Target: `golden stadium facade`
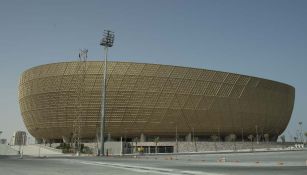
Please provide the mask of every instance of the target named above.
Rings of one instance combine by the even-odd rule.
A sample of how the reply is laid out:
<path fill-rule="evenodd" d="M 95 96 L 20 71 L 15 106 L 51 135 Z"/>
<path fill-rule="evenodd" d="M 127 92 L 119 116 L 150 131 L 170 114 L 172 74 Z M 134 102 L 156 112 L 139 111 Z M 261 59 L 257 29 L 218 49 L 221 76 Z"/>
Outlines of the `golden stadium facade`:
<path fill-rule="evenodd" d="M 231 134 L 245 137 L 251 134 L 269 134 L 271 140 L 275 140 L 286 128 L 292 113 L 295 95 L 295 89 L 289 85 L 269 80 L 237 74 L 203 69 L 182 67 L 166 65 L 125 62 L 108 62 L 107 100 L 106 123 L 106 132 L 115 138 L 122 137 L 133 138 L 142 134 L 148 136 L 175 137 L 176 129 L 179 136 L 193 133 L 200 138 L 208 138 L 212 135 L 220 135 L 222 138 Z M 42 65 L 26 70 L 21 77 L 19 87 L 19 100 L 22 117 L 28 131 L 37 139 L 59 139 L 71 137 L 77 115 L 80 122 L 81 138 L 95 139 L 100 127 L 100 117 L 103 71 L 103 62 L 94 61 L 86 62 L 66 62 Z"/>

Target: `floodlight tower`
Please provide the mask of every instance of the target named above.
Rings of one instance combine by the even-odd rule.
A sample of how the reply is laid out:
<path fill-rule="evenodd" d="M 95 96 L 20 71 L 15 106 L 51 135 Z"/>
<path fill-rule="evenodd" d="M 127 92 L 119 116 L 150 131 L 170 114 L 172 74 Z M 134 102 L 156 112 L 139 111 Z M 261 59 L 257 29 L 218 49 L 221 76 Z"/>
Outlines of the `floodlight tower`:
<path fill-rule="evenodd" d="M 303 144 L 304 141 L 303 134 L 302 126 L 303 122 L 301 121 L 297 124 L 299 124 L 299 132 L 300 140 Z"/>
<path fill-rule="evenodd" d="M 104 156 L 104 141 L 105 143 L 104 136 L 105 129 L 106 107 L 106 98 L 107 90 L 106 92 L 107 80 L 107 62 L 108 52 L 108 48 L 113 46 L 114 40 L 114 36 L 115 38 L 114 32 L 113 32 L 109 30 L 105 30 L 104 33 L 102 40 L 101 39 L 100 45 L 104 47 L 105 57 L 103 79 L 102 96 L 101 111 L 100 109 L 101 114 L 101 118 L 100 137 L 100 156 Z"/>
<path fill-rule="evenodd" d="M 85 88 L 85 84 L 86 68 L 87 55 L 88 51 L 87 49 L 81 49 L 79 55 L 79 61 L 78 66 L 76 71 L 77 71 L 76 75 L 80 75 L 79 74 L 82 76 L 78 76 L 78 83 L 76 86 L 77 95 L 76 102 L 76 113 L 75 118 L 73 124 L 73 136 L 72 141 L 73 139 L 73 145 L 76 155 L 78 156 L 80 155 L 81 141 L 81 135 L 82 115 L 82 107 Z"/>

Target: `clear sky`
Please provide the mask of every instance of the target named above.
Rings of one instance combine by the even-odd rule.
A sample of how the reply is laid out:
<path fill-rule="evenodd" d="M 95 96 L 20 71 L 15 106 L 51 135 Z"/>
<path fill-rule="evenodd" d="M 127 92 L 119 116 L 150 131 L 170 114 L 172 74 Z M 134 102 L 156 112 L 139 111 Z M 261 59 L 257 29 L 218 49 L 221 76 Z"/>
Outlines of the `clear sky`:
<path fill-rule="evenodd" d="M 0 130 L 4 131 L 3 135 L 8 138 L 17 130 L 25 129 L 21 116 L 18 101 L 18 83 L 21 73 L 25 70 L 34 66 L 55 62 L 77 60 L 79 49 L 86 47 L 89 51 L 89 60 L 102 60 L 103 55 L 102 48 L 98 45 L 104 29 L 109 29 L 114 31 L 116 35 L 115 45 L 110 49 L 110 60 L 179 65 L 225 71 L 270 79 L 290 84 L 296 88 L 296 94 L 295 105 L 291 121 L 285 133 L 287 137 L 295 135 L 299 121 L 303 121 L 303 129 L 307 131 L 307 83 L 306 79 L 307 71 L 307 0 L 182 0 L 114 0 L 110 1 L 94 0 L 1 0 L 0 9 L 0 121 Z"/>

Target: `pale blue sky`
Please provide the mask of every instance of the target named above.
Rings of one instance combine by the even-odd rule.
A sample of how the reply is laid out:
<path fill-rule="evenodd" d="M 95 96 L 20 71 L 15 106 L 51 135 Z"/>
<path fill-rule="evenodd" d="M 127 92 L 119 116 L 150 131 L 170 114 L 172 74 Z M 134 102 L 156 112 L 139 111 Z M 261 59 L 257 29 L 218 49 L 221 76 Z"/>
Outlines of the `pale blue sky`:
<path fill-rule="evenodd" d="M 307 71 L 307 13 L 307 1 L 303 0 L 197 0 L 115 0 L 109 1 L 95 0 L 36 0 L 2 0 L 0 4 L 0 73 L 1 77 L 0 92 L 0 130 L 4 130 L 4 136 L 8 138 L 16 130 L 24 128 L 19 109 L 17 91 L 20 74 L 25 70 L 34 66 L 55 62 L 76 60 L 80 48 L 87 48 L 89 52 L 89 60 L 102 59 L 102 48 L 98 45 L 104 29 L 112 29 L 116 34 L 115 46 L 110 50 L 110 60 L 166 64 L 194 67 L 225 71 L 255 76 L 274 80 L 290 84 L 296 88 L 296 99 L 292 118 L 285 134 L 294 136 L 299 121 L 303 121 L 304 130 L 307 131 L 307 83 L 306 79 Z"/>

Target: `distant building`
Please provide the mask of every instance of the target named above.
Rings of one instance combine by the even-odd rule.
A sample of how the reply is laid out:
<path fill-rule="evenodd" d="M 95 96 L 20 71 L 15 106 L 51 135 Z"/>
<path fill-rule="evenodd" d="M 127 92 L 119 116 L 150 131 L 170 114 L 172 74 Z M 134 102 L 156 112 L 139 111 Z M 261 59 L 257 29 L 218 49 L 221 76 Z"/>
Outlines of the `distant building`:
<path fill-rule="evenodd" d="M 7 139 L 0 139 L 0 144 L 6 144 L 7 143 Z"/>
<path fill-rule="evenodd" d="M 200 141 L 212 140 L 213 137 L 218 137 L 220 141 L 233 139 L 240 140 L 248 140 L 249 136 L 262 140 L 266 137 L 271 141 L 276 141 L 278 136 L 285 130 L 291 117 L 295 96 L 295 88 L 286 84 L 266 79 L 232 73 L 203 69 L 167 65 L 124 62 L 108 62 L 108 72 L 106 104 L 106 124 L 105 133 L 109 140 L 120 140 L 121 136 L 127 140 L 151 141 L 158 137 L 162 141 L 176 141 L 174 139 L 190 141 L 195 137 Z M 19 101 L 22 117 L 28 130 L 35 138 L 57 142 L 65 141 L 69 142 L 73 136 L 74 128 L 77 124 L 80 129 L 80 138 L 84 140 L 96 140 L 100 129 L 100 114 L 102 93 L 102 84 L 104 63 L 99 61 L 89 61 L 84 63 L 80 62 L 67 62 L 50 64 L 38 66 L 25 71 L 20 78 L 19 91 Z M 80 121 L 79 125 L 76 121 L 77 115 Z M 81 70 L 84 66 L 87 70 Z"/>
<path fill-rule="evenodd" d="M 14 134 L 12 142 L 12 145 L 26 145 L 27 140 L 27 136 L 25 131 L 16 131 Z"/>

